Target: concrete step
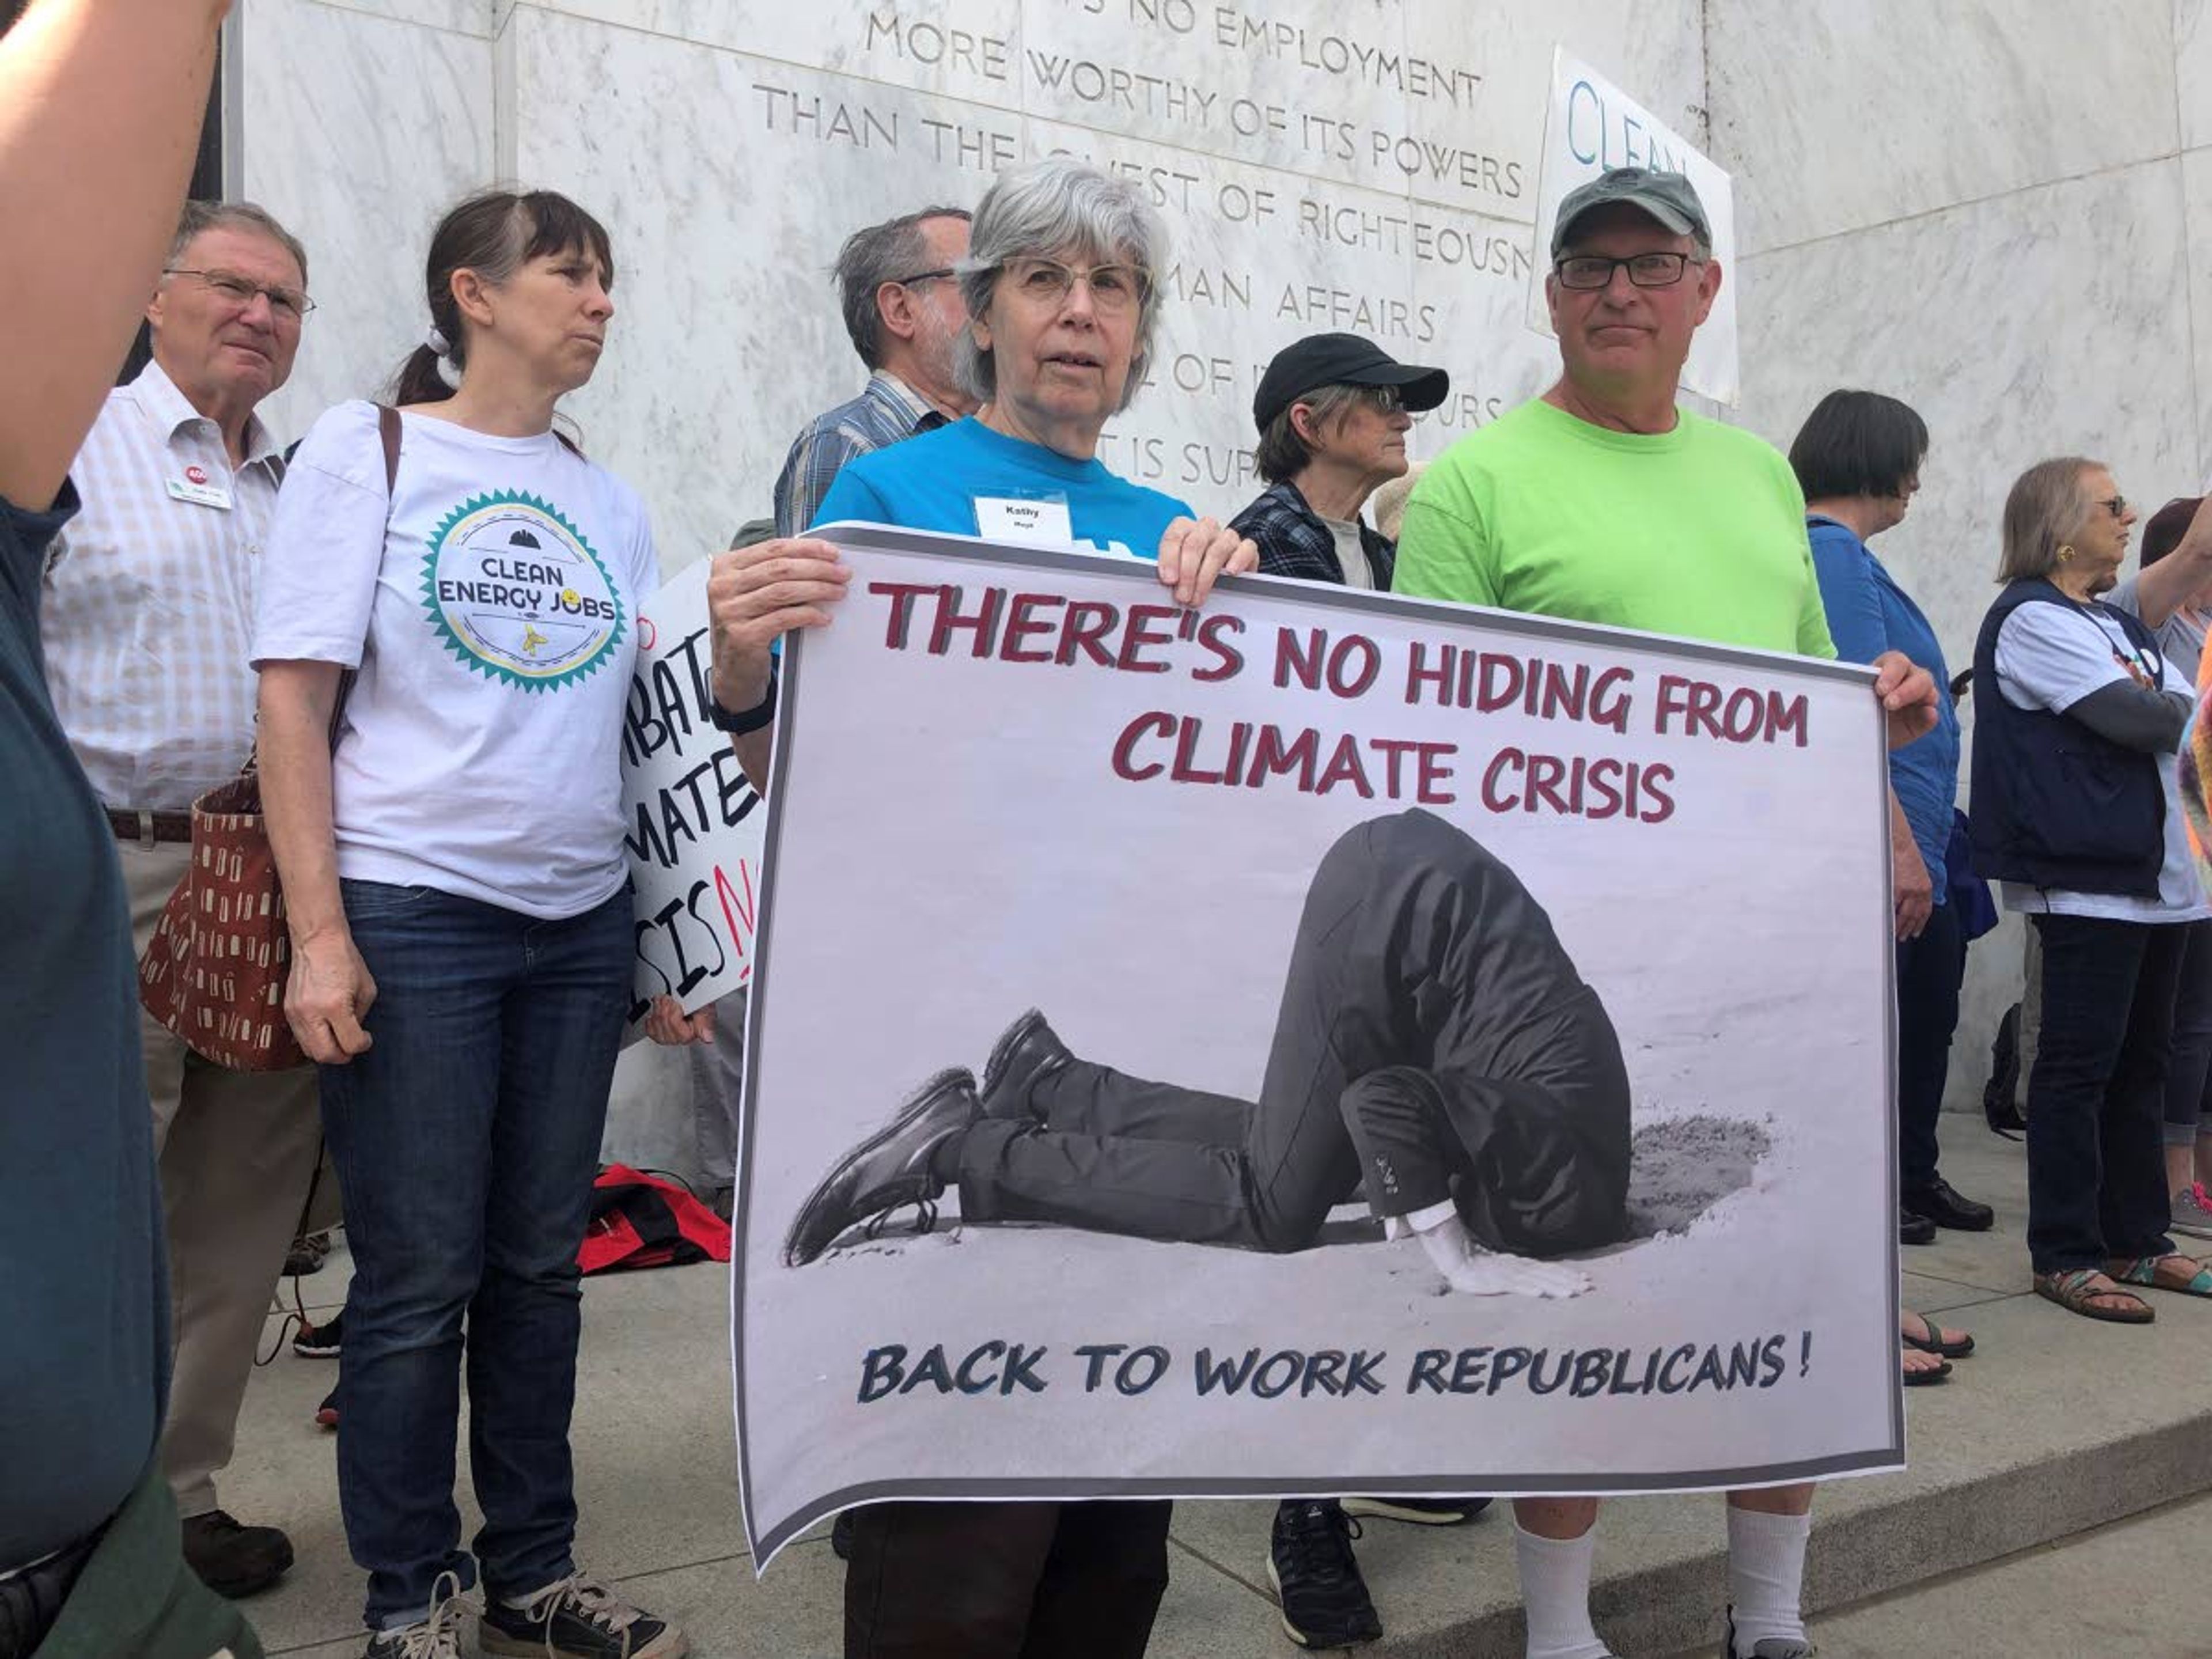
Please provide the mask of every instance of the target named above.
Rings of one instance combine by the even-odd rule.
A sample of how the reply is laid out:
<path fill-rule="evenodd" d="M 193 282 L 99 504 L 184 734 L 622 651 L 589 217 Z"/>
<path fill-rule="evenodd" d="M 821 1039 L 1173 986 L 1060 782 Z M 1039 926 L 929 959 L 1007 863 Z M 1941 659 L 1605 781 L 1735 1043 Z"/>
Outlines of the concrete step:
<path fill-rule="evenodd" d="M 1961 1190 L 1999 1206 L 1999 1229 L 1905 1252 L 1907 1304 L 1974 1331 L 1979 1348 L 1943 1387 L 1909 1391 L 1909 1474 L 1832 1483 L 1820 1494 L 1808 1576 L 1807 1604 L 1816 1613 L 1923 1583 L 2212 1489 L 2212 1304 L 2159 1295 L 2159 1322 L 2142 1328 L 2092 1324 L 2032 1297 L 2026 1260 L 2024 1158 L 1972 1120 L 1947 1117 L 1946 1173 Z M 740 1547 L 727 1391 L 726 1280 L 722 1270 L 695 1267 L 590 1282 L 574 1441 L 582 1519 L 579 1558 L 645 1605 L 682 1621 L 707 1659 L 814 1659 L 839 1652 L 842 1569 L 819 1536 L 793 1546 L 758 1583 Z M 222 1500 L 240 1518 L 287 1526 L 301 1559 L 286 1582 L 248 1607 L 271 1653 L 357 1654 L 360 1576 L 346 1558 L 330 1464 L 333 1442 L 307 1420 L 334 1368 L 284 1353 L 256 1377 Z M 1388 1634 L 1364 1652 L 1384 1659 L 1518 1659 L 1523 1642 L 1508 1516 L 1495 1512 L 1456 1529 L 1370 1523 L 1358 1549 Z M 1602 1522 L 1594 1606 L 1600 1632 L 1625 1656 L 1717 1651 L 1725 1580 L 1721 1499 L 1673 1497 L 1617 1501 Z M 1270 1504 L 1189 1503 L 1177 1509 L 1172 1581 L 1150 1650 L 1155 1659 L 1279 1659 L 1292 1652 L 1264 1587 Z M 347 1265 L 343 1252 L 309 1285 L 314 1304 L 337 1302 Z M 2063 1644 L 2004 1650 L 2032 1657 L 2086 1651 Z"/>

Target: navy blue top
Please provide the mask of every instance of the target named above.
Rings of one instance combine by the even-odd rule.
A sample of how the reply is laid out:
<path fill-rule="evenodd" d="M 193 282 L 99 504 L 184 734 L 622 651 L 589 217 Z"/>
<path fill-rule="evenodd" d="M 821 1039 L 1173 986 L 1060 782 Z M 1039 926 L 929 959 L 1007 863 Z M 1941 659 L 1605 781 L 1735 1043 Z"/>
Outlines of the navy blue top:
<path fill-rule="evenodd" d="M 37 617 L 46 546 L 78 506 L 70 487 L 52 510 L 35 514 L 0 502 L 0 1571 L 23 1565 L 82 1538 L 117 1511 L 150 1462 L 162 1413 L 168 1363 L 167 1288 L 125 890 L 111 830 L 55 716 L 44 679 Z"/>
<path fill-rule="evenodd" d="M 1956 707 L 1948 690 L 1949 674 L 1939 641 L 1924 615 L 1863 540 L 1847 527 L 1820 514 L 1808 516 L 1808 538 L 1821 598 L 1839 659 L 1869 664 L 1886 651 L 1898 651 L 1929 672 L 1938 689 L 1938 722 L 1932 730 L 1889 756 L 1890 781 L 1932 881 L 1936 904 L 1948 902 L 1947 853 L 1951 835 L 1961 758 L 1961 737 Z"/>

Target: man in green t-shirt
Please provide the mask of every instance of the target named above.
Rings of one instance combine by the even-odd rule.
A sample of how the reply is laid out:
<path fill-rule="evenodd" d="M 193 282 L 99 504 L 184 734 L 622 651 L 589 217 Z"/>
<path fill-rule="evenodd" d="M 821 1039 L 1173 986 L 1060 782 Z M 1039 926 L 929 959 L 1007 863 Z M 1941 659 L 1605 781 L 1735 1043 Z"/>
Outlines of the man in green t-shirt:
<path fill-rule="evenodd" d="M 1676 408 L 1680 368 L 1723 283 L 1702 203 L 1683 175 L 1620 167 L 1576 189 L 1560 205 L 1546 291 L 1564 372 L 1548 392 L 1457 442 L 1428 469 L 1406 510 L 1394 591 L 1823 658 L 1835 656 L 1811 562 L 1802 495 L 1785 458 L 1755 436 Z M 1732 1659 L 1798 1659 L 1807 1653 L 1800 1594 L 1814 1486 L 1802 1485 L 1729 1494 L 1729 1650 Z M 1587 1612 L 1597 1499 L 1517 1500 L 1517 1555 L 1528 1627 L 1528 1659 L 1609 1659 Z M 1893 747 L 1925 732 L 1936 720 L 1936 689 L 1926 673 L 1894 652 L 1875 663 Z"/>

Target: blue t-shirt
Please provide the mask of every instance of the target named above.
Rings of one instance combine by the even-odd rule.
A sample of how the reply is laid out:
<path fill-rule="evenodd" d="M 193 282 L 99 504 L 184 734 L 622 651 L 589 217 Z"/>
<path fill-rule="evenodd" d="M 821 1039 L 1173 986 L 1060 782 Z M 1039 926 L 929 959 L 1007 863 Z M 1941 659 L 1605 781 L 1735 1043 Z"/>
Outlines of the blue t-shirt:
<path fill-rule="evenodd" d="M 161 1420 L 168 1359 L 167 1286 L 126 893 L 111 829 L 55 715 L 44 680 L 38 623 L 42 558 L 48 543 L 77 507 L 70 488 L 51 511 L 33 514 L 0 499 L 0 1571 L 20 1567 L 83 1537 L 118 1510 L 149 1463 Z"/>
<path fill-rule="evenodd" d="M 1808 517 L 1808 530 L 1816 576 L 1838 657 L 1846 660 L 1869 664 L 1886 651 L 1899 651 L 1930 674 L 1938 689 L 1938 723 L 1930 732 L 1888 756 L 1891 784 L 1933 884 L 1935 903 L 1948 902 L 1946 858 L 1956 799 L 1961 750 L 1960 730 L 1941 644 L 1923 613 L 1852 530 L 1816 514 Z"/>
<path fill-rule="evenodd" d="M 1185 502 L 1121 478 L 1095 458 L 1078 462 L 1039 445 L 1001 434 L 972 416 L 851 460 L 841 470 L 813 520 L 816 526 L 854 520 L 941 533 L 985 535 L 976 502 L 994 499 L 1060 503 L 1066 508 L 1076 550 L 1155 559 L 1166 526 L 1177 517 L 1195 517 Z"/>

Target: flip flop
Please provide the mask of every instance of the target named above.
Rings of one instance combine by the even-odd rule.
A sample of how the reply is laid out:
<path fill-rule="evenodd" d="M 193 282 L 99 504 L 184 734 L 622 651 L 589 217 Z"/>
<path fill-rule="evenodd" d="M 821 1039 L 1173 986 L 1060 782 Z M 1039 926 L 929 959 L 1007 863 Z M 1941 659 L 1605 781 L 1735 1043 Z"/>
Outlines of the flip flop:
<path fill-rule="evenodd" d="M 1900 1332 L 1900 1340 L 1906 1346 L 1924 1353 L 1935 1354 L 1948 1358 L 1965 1358 L 1975 1352 L 1975 1341 L 1970 1333 L 1963 1334 L 1954 1340 L 1948 1343 L 1942 1340 L 1940 1324 L 1928 1316 L 1908 1310 L 1909 1316 L 1920 1322 L 1926 1334 L 1921 1338 L 1906 1332 Z"/>
<path fill-rule="evenodd" d="M 1905 1370 L 1902 1371 L 1902 1382 L 1905 1387 L 1927 1386 L 1943 1383 L 1952 1373 L 1954 1367 L 1948 1359 L 1939 1359 L 1936 1366 L 1917 1370 Z"/>
<path fill-rule="evenodd" d="M 2106 1265 L 2106 1275 L 2117 1282 L 2201 1297 L 2212 1297 L 2212 1264 L 2177 1252 L 2165 1255 L 2112 1260 Z M 2161 1276 L 2160 1270 L 2169 1263 L 2184 1263 L 2191 1270 L 2187 1277 Z"/>

